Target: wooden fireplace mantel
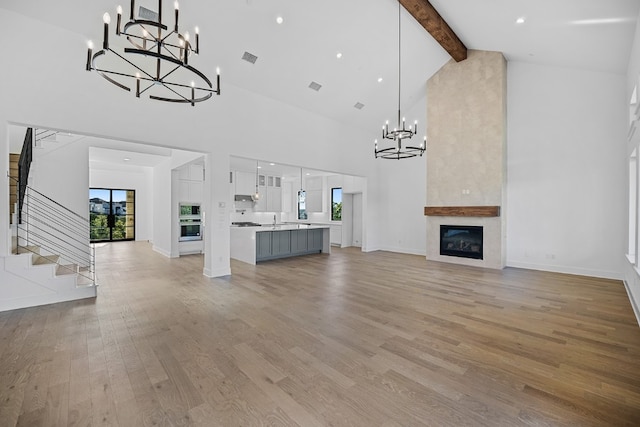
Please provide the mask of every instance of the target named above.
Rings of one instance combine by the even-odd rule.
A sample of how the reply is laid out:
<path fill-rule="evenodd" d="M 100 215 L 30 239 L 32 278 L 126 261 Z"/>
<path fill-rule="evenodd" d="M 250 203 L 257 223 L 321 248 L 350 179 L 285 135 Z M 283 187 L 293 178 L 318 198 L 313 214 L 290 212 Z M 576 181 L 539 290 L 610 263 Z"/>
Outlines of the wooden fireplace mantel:
<path fill-rule="evenodd" d="M 445 216 L 468 217 L 500 217 L 500 206 L 440 206 L 438 207 L 424 207 L 424 216 Z"/>

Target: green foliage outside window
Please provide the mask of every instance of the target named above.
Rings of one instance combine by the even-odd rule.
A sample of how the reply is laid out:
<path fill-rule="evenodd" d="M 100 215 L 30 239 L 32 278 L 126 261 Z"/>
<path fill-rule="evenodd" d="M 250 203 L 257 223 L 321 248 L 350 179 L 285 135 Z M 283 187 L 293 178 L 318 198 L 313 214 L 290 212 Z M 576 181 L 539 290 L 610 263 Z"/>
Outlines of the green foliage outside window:
<path fill-rule="evenodd" d="M 90 213 L 90 240 L 94 241 L 105 240 L 109 240 L 108 214 L 100 214 Z M 125 216 L 115 216 L 115 224 L 113 230 L 113 240 L 119 240 L 127 238 L 126 233 Z"/>
<path fill-rule="evenodd" d="M 332 208 L 332 220 L 337 221 L 341 221 L 342 209 L 342 202 L 338 203 L 333 203 Z"/>
<path fill-rule="evenodd" d="M 338 187 L 339 188 L 331 188 L 331 207 L 332 205 L 331 220 L 334 221 L 342 221 L 342 188 Z"/>

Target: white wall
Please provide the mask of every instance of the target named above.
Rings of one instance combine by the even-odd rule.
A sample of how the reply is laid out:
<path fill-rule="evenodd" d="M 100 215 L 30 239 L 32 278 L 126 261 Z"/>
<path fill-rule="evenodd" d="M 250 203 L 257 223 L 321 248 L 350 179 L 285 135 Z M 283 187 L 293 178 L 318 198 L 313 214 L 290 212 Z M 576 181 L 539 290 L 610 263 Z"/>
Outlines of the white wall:
<path fill-rule="evenodd" d="M 377 211 L 373 219 L 379 228 L 378 232 L 373 243 L 374 248 L 396 252 L 409 253 L 420 255 L 426 255 L 426 218 L 423 213 L 426 205 L 426 173 L 428 149 L 423 156 L 402 160 L 377 159 L 375 184 L 367 186 L 371 190 L 378 190 L 373 192 L 376 198 L 373 202 L 377 207 Z M 402 111 L 408 122 L 418 119 L 419 134 L 413 138 L 412 143 L 419 145 L 426 132 L 426 87 L 412 108 Z M 389 123 L 393 123 L 393 108 L 389 109 Z M 371 155 L 373 158 L 373 140 L 370 144 Z"/>
<path fill-rule="evenodd" d="M 152 196 L 153 186 L 153 172 L 152 168 L 135 166 L 117 165 L 95 162 L 90 162 L 89 179 L 89 185 L 93 188 L 106 188 L 135 190 L 135 239 L 139 241 L 152 240 L 153 213 L 152 208 L 153 200 Z"/>
<path fill-rule="evenodd" d="M 33 149 L 33 161 L 30 174 L 30 185 L 37 190 L 74 212 L 88 219 L 89 175 L 88 146 L 82 140 L 62 146 L 58 146 L 54 143 L 43 150 Z"/>
<path fill-rule="evenodd" d="M 612 278 L 622 278 L 622 257 L 625 249 L 626 193 L 627 189 L 625 131 L 625 76 L 603 73 L 511 62 L 508 66 L 508 147 L 507 264 L 512 266 Z"/>
<path fill-rule="evenodd" d="M 152 202 L 154 219 L 153 224 L 152 244 L 154 250 L 168 257 L 175 257 L 179 256 L 177 241 L 173 241 L 173 234 L 172 229 L 177 226 L 177 199 L 173 202 L 173 182 L 177 185 L 177 172 L 172 171 L 172 160 L 169 158 L 153 168 L 153 179 Z"/>

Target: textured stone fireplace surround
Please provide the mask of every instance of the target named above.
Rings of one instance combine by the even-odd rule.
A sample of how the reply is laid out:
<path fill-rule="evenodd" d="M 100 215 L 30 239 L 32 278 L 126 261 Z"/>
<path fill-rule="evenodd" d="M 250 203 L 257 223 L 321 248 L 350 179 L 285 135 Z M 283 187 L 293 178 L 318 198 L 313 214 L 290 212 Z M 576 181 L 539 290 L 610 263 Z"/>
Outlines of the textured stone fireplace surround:
<path fill-rule="evenodd" d="M 427 259 L 469 265 L 500 269 L 506 264 L 506 220 L 505 216 L 506 178 L 506 88 L 507 68 L 505 59 L 500 52 L 469 51 L 468 59 L 458 63 L 452 60 L 440 69 L 427 83 L 428 102 L 427 109 L 428 141 L 426 157 L 427 165 L 427 207 L 424 214 L 432 207 L 494 206 L 500 207 L 498 216 L 461 216 L 427 215 Z M 484 226 L 484 259 L 480 260 L 439 255 L 440 224 L 455 225 Z"/>

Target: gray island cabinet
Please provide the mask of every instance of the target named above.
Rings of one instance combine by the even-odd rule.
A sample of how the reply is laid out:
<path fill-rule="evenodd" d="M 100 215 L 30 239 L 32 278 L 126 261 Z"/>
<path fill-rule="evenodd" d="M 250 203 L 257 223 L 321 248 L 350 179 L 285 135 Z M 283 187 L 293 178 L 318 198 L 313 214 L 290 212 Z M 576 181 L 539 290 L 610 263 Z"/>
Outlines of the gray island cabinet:
<path fill-rule="evenodd" d="M 330 253 L 330 227 L 322 225 L 286 224 L 275 226 L 238 227 L 231 227 L 231 257 L 237 260 L 253 264 L 257 262 L 289 257 L 322 253 Z"/>
<path fill-rule="evenodd" d="M 256 231 L 256 261 L 261 261 L 317 253 L 321 253 L 323 249 L 323 229 L 298 229 L 294 230 L 280 230 Z"/>

